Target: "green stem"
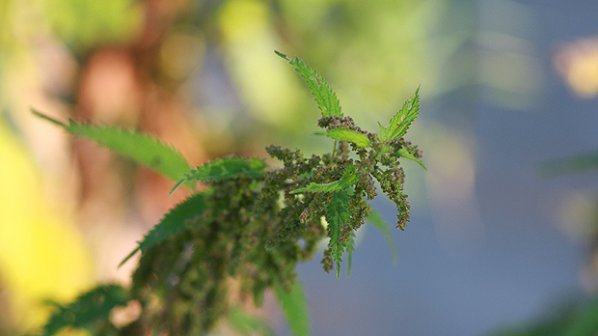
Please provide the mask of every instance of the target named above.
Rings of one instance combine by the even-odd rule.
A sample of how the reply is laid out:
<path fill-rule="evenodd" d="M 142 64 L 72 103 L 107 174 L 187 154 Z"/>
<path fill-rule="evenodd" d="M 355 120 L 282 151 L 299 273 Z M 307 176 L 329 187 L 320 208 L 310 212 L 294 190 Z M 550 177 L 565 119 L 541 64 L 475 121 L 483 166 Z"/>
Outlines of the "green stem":
<path fill-rule="evenodd" d="M 337 144 L 337 140 L 335 140 L 333 144 L 332 157 L 335 162 L 336 160 L 336 152 Z"/>

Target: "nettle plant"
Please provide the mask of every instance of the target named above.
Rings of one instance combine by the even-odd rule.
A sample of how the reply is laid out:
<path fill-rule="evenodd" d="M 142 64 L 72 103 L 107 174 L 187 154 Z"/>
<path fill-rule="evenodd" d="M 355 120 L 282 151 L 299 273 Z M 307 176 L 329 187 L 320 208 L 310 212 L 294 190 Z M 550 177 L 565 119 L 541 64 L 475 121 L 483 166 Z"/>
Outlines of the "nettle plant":
<path fill-rule="evenodd" d="M 276 52 L 294 68 L 313 96 L 322 115 L 318 123 L 323 135 L 334 140 L 332 152 L 320 155 L 304 156 L 301 151 L 272 146 L 267 147 L 267 154 L 283 163 L 282 167 L 268 169 L 264 160 L 257 158 L 220 158 L 192 169 L 176 150 L 150 136 L 116 128 L 74 122 L 64 123 L 35 111 L 36 115 L 75 135 L 89 139 L 160 173 L 177 182 L 173 189 L 185 185 L 192 190 L 199 181 L 206 187 L 174 207 L 143 238 L 123 263 L 137 253 L 141 254 L 129 288 L 114 284 L 101 285 L 81 295 L 68 305 L 58 305 L 43 328 L 42 335 L 52 335 L 65 328 L 86 330 L 96 335 L 201 335 L 209 333 L 223 319 L 241 334 L 272 333 L 266 324 L 243 310 L 244 301 L 260 306 L 268 288 L 274 291 L 294 335 L 309 335 L 308 308 L 296 272 L 297 263 L 312 259 L 321 241 L 328 240 L 322 261 L 324 271 L 334 270 L 340 277 L 343 258 L 347 259 L 347 275 L 351 268 L 351 257 L 355 247 L 355 232 L 368 220 L 391 240 L 387 225 L 368 203 L 377 193 L 376 180 L 382 191 L 398 206 L 397 227 L 403 230 L 409 220 L 409 205 L 404 189 L 405 173 L 400 164 L 403 158 L 414 161 L 423 167 L 420 151 L 403 137 L 419 112 L 419 92 L 405 102 L 401 109 L 379 133 L 368 132 L 355 125 L 352 118 L 343 114 L 337 97 L 323 77 L 299 59 Z M 125 306 L 135 301 L 141 308 L 138 318 L 123 326 L 118 326 L 111 321 L 110 314 L 115 308 Z"/>

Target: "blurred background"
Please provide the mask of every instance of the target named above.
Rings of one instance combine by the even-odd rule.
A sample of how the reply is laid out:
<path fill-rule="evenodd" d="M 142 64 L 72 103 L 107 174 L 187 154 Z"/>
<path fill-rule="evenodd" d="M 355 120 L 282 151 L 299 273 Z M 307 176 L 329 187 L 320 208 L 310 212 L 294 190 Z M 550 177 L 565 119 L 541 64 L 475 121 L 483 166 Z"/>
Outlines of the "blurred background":
<path fill-rule="evenodd" d="M 387 120 L 419 85 L 423 94 L 422 115 L 408 135 L 424 151 L 427 173 L 408 164 L 407 181 L 413 212 L 407 231 L 396 233 L 399 260 L 394 266 L 383 237 L 370 230 L 363 231 L 350 278 L 339 279 L 323 272 L 317 258 L 299 268 L 309 298 L 313 335 L 532 335 L 549 335 L 585 311 L 598 289 L 598 169 L 598 131 L 598 30 L 596 1 L 432 0 L 193 0 L 0 0 L 0 334 L 12 335 L 33 329 L 45 320 L 48 300 L 64 302 L 101 280 L 126 282 L 134 263 L 117 270 L 117 264 L 161 215 L 184 195 L 167 196 L 171 183 L 86 141 L 77 140 L 31 116 L 30 106 L 57 117 L 119 125 L 151 133 L 176 146 L 193 165 L 227 154 L 264 155 L 263 146 L 272 143 L 318 152 L 330 147 L 315 135 L 318 111 L 290 67 L 272 53 L 274 49 L 300 56 L 325 75 L 336 91 L 346 112 L 367 129 L 377 129 L 376 122 Z M 270 300 L 263 311 L 279 335 L 290 335 L 281 314 Z M 543 174 L 542 163 L 582 154 L 557 173 Z M 380 198 L 374 204 L 391 223 L 395 209 L 390 202 Z"/>

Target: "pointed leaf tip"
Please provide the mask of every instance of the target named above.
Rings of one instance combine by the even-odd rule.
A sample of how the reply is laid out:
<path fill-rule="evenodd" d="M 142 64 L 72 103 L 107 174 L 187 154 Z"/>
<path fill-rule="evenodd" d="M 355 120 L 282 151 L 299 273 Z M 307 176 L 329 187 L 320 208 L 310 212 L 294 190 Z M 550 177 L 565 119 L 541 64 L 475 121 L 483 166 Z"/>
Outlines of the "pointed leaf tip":
<path fill-rule="evenodd" d="M 187 180 L 188 179 L 184 178 L 180 180 L 173 186 L 173 188 L 169 191 L 169 195 L 172 195 L 181 185 L 187 181 Z"/>
<path fill-rule="evenodd" d="M 58 120 L 40 112 L 34 108 L 31 107 L 30 109 L 31 113 L 37 117 L 47 121 L 58 126 L 63 127 L 61 128 L 66 128 L 67 126 L 66 124 Z"/>
<path fill-rule="evenodd" d="M 76 136 L 88 139 L 115 152 L 124 157 L 134 161 L 139 164 L 154 170 L 166 177 L 171 179 L 177 181 L 189 170 L 189 166 L 187 162 L 180 152 L 173 147 L 150 135 L 131 130 L 123 129 L 118 127 L 74 122 L 65 123 L 32 109 L 32 113 L 36 116 L 61 127 L 70 133 Z"/>
<path fill-rule="evenodd" d="M 401 108 L 391 119 L 387 127 L 380 127 L 380 137 L 382 141 L 387 142 L 404 136 L 414 120 L 418 117 L 420 104 L 419 97 L 419 86 L 413 96 L 406 100 Z"/>
<path fill-rule="evenodd" d="M 274 50 L 274 53 L 278 56 L 288 61 L 289 59 L 287 55 L 277 50 Z"/>
<path fill-rule="evenodd" d="M 118 264 L 117 269 L 119 269 L 128 261 L 139 251 L 140 251 L 140 247 L 137 247 L 131 252 Z"/>
<path fill-rule="evenodd" d="M 335 93 L 322 75 L 308 65 L 299 57 L 293 57 L 291 58 L 281 52 L 275 51 L 276 54 L 286 60 L 292 66 L 309 90 L 317 105 L 323 117 L 337 116 L 342 117 L 343 115 L 339 101 Z"/>

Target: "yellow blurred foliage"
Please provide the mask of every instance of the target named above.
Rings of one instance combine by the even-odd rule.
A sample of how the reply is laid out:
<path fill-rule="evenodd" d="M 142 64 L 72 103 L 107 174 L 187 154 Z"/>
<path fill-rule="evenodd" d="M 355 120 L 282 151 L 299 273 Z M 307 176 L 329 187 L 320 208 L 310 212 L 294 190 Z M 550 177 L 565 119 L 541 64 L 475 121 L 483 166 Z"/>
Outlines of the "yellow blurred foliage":
<path fill-rule="evenodd" d="M 69 0 L 42 0 L 43 11 L 54 33 L 62 39 L 67 45 L 78 50 L 83 50 L 107 43 L 123 43 L 135 36 L 141 28 L 143 21 L 143 9 L 142 5 L 133 0 L 113 0 L 91 1 Z"/>
<path fill-rule="evenodd" d="M 298 104 L 297 89 L 293 71 L 289 70 L 285 63 L 277 59 L 273 51 L 283 45 L 274 30 L 271 16 L 267 4 L 262 1 L 252 0 L 230 0 L 223 5 L 219 14 L 219 26 L 223 36 L 223 42 L 227 50 L 226 61 L 229 67 L 233 70 L 231 74 L 245 102 L 251 107 L 249 111 L 258 119 L 269 124 L 280 126 L 287 124 L 297 116 L 292 115 L 297 111 L 294 107 Z"/>
<path fill-rule="evenodd" d="M 573 42 L 561 48 L 557 53 L 555 57 L 555 65 L 557 69 L 566 82 L 575 93 L 581 97 L 590 98 L 598 95 L 598 38 L 590 38 Z"/>
<path fill-rule="evenodd" d="M 49 309 L 41 301 L 48 299 L 60 302 L 73 298 L 78 292 L 91 284 L 92 276 L 92 261 L 81 237 L 74 226 L 63 218 L 56 215 L 44 198 L 40 180 L 34 164 L 27 156 L 23 148 L 3 124 L 0 124 L 0 222 L 0 281 L 5 287 L 1 289 L 8 294 L 10 304 L 9 311 L 14 315 L 12 321 L 21 328 L 31 328 L 39 325 L 45 318 Z"/>

